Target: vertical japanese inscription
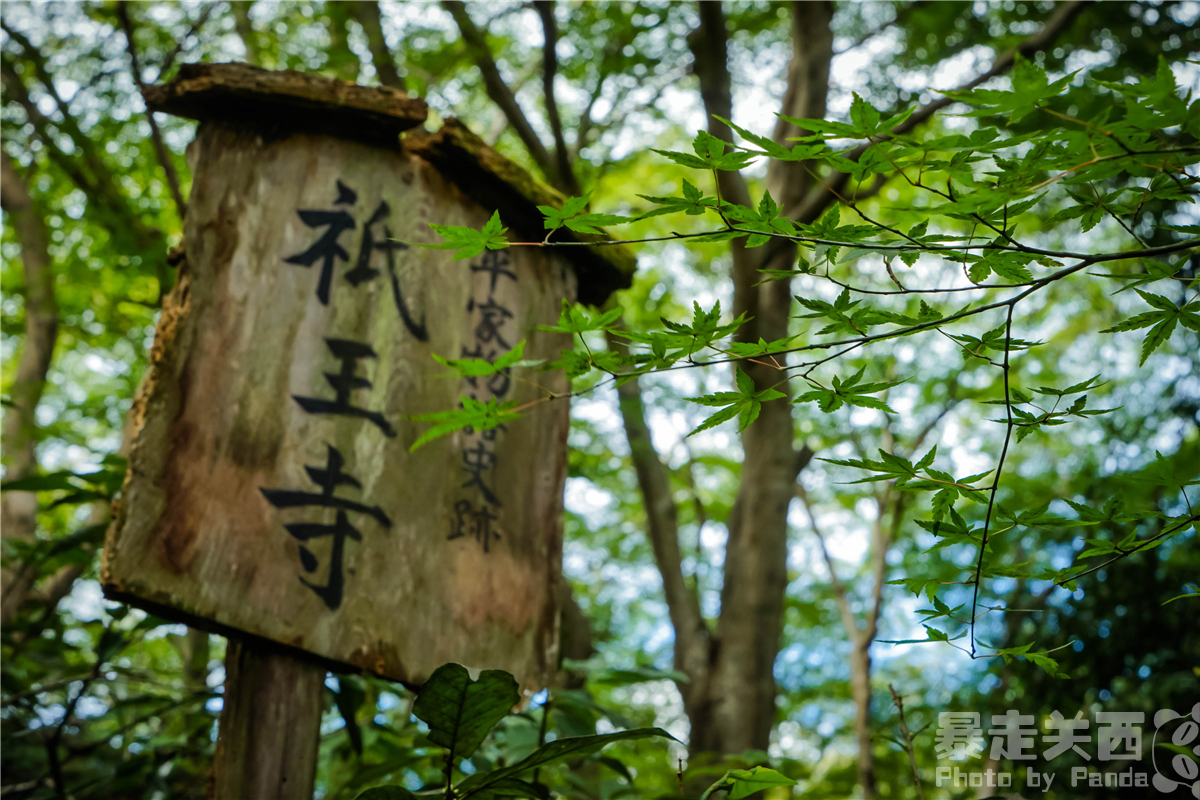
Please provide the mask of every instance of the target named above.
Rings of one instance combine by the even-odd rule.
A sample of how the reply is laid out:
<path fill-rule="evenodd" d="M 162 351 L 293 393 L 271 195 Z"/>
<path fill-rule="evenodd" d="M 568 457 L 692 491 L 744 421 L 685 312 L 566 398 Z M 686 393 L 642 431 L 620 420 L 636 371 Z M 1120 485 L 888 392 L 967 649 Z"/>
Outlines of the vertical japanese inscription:
<path fill-rule="evenodd" d="M 319 585 L 300 575 L 300 581 L 317 594 L 330 610 L 336 610 L 342 603 L 345 587 L 344 564 L 346 539 L 362 542 L 362 533 L 351 522 L 350 513 L 371 516 L 383 529 L 391 527 L 391 520 L 378 505 L 369 505 L 334 495 L 340 486 L 362 490 L 361 482 L 343 469 L 346 461 L 339 450 L 329 444 L 325 467 L 304 466 L 309 478 L 321 489 L 317 492 L 259 487 L 268 503 L 278 509 L 317 507 L 334 511 L 333 521 L 285 523 L 285 530 L 300 543 L 300 563 L 306 573 L 313 574 L 320 565 L 307 543 L 328 537 L 331 541 L 326 582 Z M 320 263 L 315 296 L 322 305 L 328 306 L 337 262 L 350 263 L 350 253 L 339 243 L 342 235 L 359 227 L 351 211 L 358 201 L 358 193 L 338 179 L 334 209 L 297 209 L 301 222 L 309 228 L 325 229 L 305 251 L 283 258 L 283 262 L 308 268 Z M 332 337 L 324 339 L 330 352 L 340 364 L 338 371 L 323 373 L 334 394 L 333 398 L 293 395 L 293 399 L 307 414 L 355 417 L 370 422 L 389 438 L 396 436 L 396 430 L 381 412 L 355 405 L 352 396 L 356 390 L 373 388 L 370 380 L 359 373 L 359 361 L 377 359 L 376 351 L 367 343 Z M 393 301 L 404 327 L 419 341 L 429 341 L 424 315 L 417 323 L 403 294 L 396 268 L 396 252 L 408 247 L 394 240 L 392 230 L 385 224 L 391 213 L 389 205 L 381 200 L 363 225 L 356 259 L 343 277 L 353 288 L 379 277 L 382 271 L 372 263 L 374 255 L 381 252 L 391 285 Z"/>
<path fill-rule="evenodd" d="M 496 439 L 503 426 L 484 431 L 465 430 L 467 440 L 461 451 L 461 467 L 466 477 L 460 488 L 468 490 L 471 496 L 457 500 L 448 540 L 473 537 L 485 553 L 490 551 L 492 542 L 502 537 L 494 523 L 499 519 L 497 511 L 502 505 L 494 490 L 494 479 L 497 466 Z M 472 294 L 465 308 L 474 324 L 472 346 L 462 346 L 462 357 L 481 359 L 492 363 L 511 349 L 513 313 L 497 296 L 498 285 L 505 280 L 518 281 L 506 251 L 484 251 L 477 262 L 470 265 L 470 272 L 487 274 L 488 280 L 487 294 Z M 491 398 L 502 399 L 511 391 L 511 368 L 506 368 L 485 378 L 469 377 L 464 380 L 471 399 L 486 401 Z"/>

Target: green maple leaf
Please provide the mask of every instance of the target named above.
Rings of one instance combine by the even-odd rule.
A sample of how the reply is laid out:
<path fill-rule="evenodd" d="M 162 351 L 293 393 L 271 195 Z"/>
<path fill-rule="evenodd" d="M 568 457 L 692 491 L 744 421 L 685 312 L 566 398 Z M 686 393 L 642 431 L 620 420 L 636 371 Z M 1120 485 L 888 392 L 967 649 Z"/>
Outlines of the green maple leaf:
<path fill-rule="evenodd" d="M 441 225 L 430 223 L 430 228 L 444 240 L 440 243 L 434 244 L 416 243 L 420 246 L 432 249 L 456 250 L 453 259 L 470 259 L 487 249 L 494 250 L 508 248 L 507 229 L 502 225 L 498 209 L 480 230 L 463 226 Z"/>
<path fill-rule="evenodd" d="M 1200 331 L 1200 314 L 1187 310 L 1188 303 L 1180 306 L 1163 296 L 1135 289 L 1138 294 L 1156 310 L 1144 312 L 1124 320 L 1116 325 L 1101 331 L 1101 333 L 1122 332 L 1151 327 L 1150 331 L 1144 339 L 1139 365 L 1144 364 L 1150 354 L 1167 341 L 1177 325 L 1181 324 L 1194 331 Z"/>
<path fill-rule="evenodd" d="M 707 418 L 688 434 L 689 437 L 699 432 L 706 430 L 736 417 L 738 421 L 738 432 L 743 431 L 758 418 L 763 402 L 786 397 L 785 393 L 770 388 L 755 392 L 753 381 L 745 372 L 738 370 L 736 374 L 737 392 L 722 392 L 703 396 L 686 398 L 688 401 L 702 405 L 717 407 L 721 409 Z"/>

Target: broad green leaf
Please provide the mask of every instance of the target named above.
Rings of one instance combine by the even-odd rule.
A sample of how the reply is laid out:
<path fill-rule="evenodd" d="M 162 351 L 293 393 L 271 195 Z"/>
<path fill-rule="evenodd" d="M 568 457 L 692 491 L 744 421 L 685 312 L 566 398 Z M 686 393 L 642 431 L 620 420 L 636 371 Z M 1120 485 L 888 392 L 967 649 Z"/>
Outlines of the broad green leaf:
<path fill-rule="evenodd" d="M 486 774 L 481 780 L 462 793 L 463 800 L 476 796 L 503 780 L 515 777 L 530 770 L 547 765 L 568 757 L 587 755 L 595 752 L 616 741 L 633 740 L 659 737 L 677 741 L 671 734 L 661 728 L 640 728 L 618 732 L 587 736 L 561 738 L 542 746 L 518 763 L 498 769 Z"/>
<path fill-rule="evenodd" d="M 728 794 L 729 800 L 740 800 L 760 791 L 775 787 L 797 785 L 797 781 L 793 780 L 778 772 L 762 766 L 757 766 L 748 770 L 731 770 L 727 775 L 732 782 Z"/>
<path fill-rule="evenodd" d="M 422 686 L 413 705 L 412 714 L 430 726 L 429 740 L 448 750 L 451 758 L 469 758 L 479 746 L 492 728 L 520 701 L 520 692 L 513 676 L 500 670 L 487 670 L 480 673 L 478 680 L 472 680 L 466 667 L 451 663 L 438 668 Z"/>
<path fill-rule="evenodd" d="M 417 800 L 416 795 L 402 787 L 391 785 L 386 786 L 380 786 L 371 788 L 357 795 L 356 800 Z"/>

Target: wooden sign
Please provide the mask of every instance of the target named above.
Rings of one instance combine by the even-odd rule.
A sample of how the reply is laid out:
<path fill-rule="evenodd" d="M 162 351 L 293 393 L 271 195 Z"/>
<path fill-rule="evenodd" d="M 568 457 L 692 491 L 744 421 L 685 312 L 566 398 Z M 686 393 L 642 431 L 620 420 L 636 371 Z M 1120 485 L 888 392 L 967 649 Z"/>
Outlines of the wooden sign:
<path fill-rule="evenodd" d="M 463 380 L 430 357 L 497 359 L 524 340 L 524 359 L 554 359 L 569 340 L 537 328 L 557 321 L 563 299 L 603 294 L 629 277 L 588 247 L 573 262 L 535 247 L 490 251 L 465 262 L 411 243 L 438 241 L 428 223 L 482 226 L 497 205 L 509 226 L 534 220 L 530 185 L 516 185 L 512 166 L 456 124 L 402 144 L 394 129 L 421 121 L 399 93 L 358 88 L 357 105 L 339 105 L 340 82 L 231 65 L 232 78 L 219 65 L 186 72 L 157 99 L 160 109 L 208 117 L 189 150 L 194 179 L 184 233 L 184 264 L 159 322 L 150 371 L 131 418 L 137 432 L 122 497 L 106 543 L 101 579 L 109 596 L 220 631 L 242 631 L 397 680 L 418 683 L 445 662 L 512 671 L 525 686 L 537 686 L 555 667 L 568 406 L 562 401 L 534 405 L 522 420 L 488 431 L 464 430 L 409 452 L 426 426 L 410 416 L 455 408 L 462 396 L 525 403 L 567 388 L 562 376 L 518 366 L 488 377 Z M 392 119 L 390 139 L 363 117 L 363 105 Z M 277 74 L 291 89 L 272 91 Z"/>

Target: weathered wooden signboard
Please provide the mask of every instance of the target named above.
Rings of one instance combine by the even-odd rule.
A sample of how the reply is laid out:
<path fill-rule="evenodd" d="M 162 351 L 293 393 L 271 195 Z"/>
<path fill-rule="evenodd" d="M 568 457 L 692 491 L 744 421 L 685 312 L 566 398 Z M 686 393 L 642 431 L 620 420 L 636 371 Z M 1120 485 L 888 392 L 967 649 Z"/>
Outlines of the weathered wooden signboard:
<path fill-rule="evenodd" d="M 424 104 L 399 94 L 293 73 L 270 73 L 241 65 L 192 66 L 148 97 L 156 108 L 202 119 L 190 152 L 193 186 L 184 232 L 183 265 L 158 327 L 150 372 L 134 412 L 135 438 L 122 499 L 106 541 L 102 580 L 108 595 L 220 631 L 242 631 L 394 679 L 418 683 L 443 662 L 504 669 L 533 687 L 554 668 L 568 409 L 565 401 L 539 404 L 517 423 L 487 431 L 462 431 L 409 452 L 426 426 L 408 417 L 456 407 L 462 396 L 527 402 L 566 387 L 561 376 L 519 366 L 489 377 L 464 380 L 433 361 L 432 355 L 496 360 L 523 339 L 525 359 L 553 359 L 568 341 L 537 328 L 557 321 L 563 298 L 597 301 L 629 277 L 597 248 L 574 247 L 571 259 L 530 247 L 487 252 L 467 262 L 410 243 L 438 241 L 428 223 L 481 226 L 498 207 L 506 224 L 540 239 L 534 202 L 548 202 L 546 191 L 453 121 L 436 134 L 397 134 L 424 121 Z"/>

